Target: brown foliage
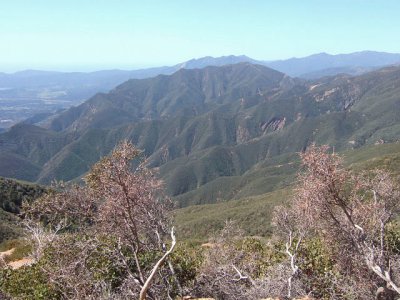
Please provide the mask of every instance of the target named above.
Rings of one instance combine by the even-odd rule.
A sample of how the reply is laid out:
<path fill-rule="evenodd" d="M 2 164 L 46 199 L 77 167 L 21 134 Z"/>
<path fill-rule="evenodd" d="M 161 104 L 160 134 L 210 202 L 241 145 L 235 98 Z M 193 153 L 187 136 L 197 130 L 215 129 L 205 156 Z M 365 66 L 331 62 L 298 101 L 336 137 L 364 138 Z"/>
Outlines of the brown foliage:
<path fill-rule="evenodd" d="M 104 158 L 93 167 L 91 171 L 85 178 L 86 183 L 92 196 L 101 200 L 96 218 L 96 223 L 99 231 L 111 233 L 119 237 L 122 243 L 136 252 L 140 251 L 143 246 L 148 250 L 158 248 L 162 244 L 162 239 L 167 232 L 168 221 L 166 216 L 166 212 L 170 207 L 170 202 L 164 198 L 161 202 L 162 190 L 162 182 L 155 177 L 151 170 L 147 169 L 144 162 L 140 162 L 133 173 L 130 169 L 131 161 L 139 156 L 140 152 L 129 143 L 123 142 L 113 151 L 111 155 Z"/>
<path fill-rule="evenodd" d="M 392 252 L 387 243 L 386 234 L 388 225 L 400 211 L 400 197 L 399 188 L 396 181 L 386 171 L 378 171 L 356 175 L 342 167 L 340 158 L 336 155 L 327 153 L 328 147 L 317 147 L 312 145 L 305 153 L 300 154 L 306 171 L 300 176 L 298 187 L 290 208 L 278 208 L 275 219 L 280 230 L 287 233 L 289 242 L 294 238 L 299 242 L 306 236 L 320 236 L 323 242 L 331 249 L 339 274 L 348 278 L 356 285 L 358 290 L 372 290 L 379 286 L 387 287 L 400 293 L 399 282 L 394 281 L 399 270 L 391 267 L 399 261 L 398 255 Z"/>
<path fill-rule="evenodd" d="M 243 258 L 245 254 L 236 247 L 235 243 L 243 238 L 243 233 L 233 222 L 227 222 L 225 226 L 222 230 L 219 235 L 212 239 L 211 244 L 214 245 L 205 252 L 204 264 L 200 268 L 196 286 L 199 296 L 208 296 L 220 299 L 246 299 L 247 291 L 253 280 L 247 270 L 242 270 L 242 266 L 251 267 L 249 263 L 243 264 Z"/>
<path fill-rule="evenodd" d="M 86 188 L 75 184 L 73 185 L 67 185 L 62 182 L 56 182 L 50 189 L 32 204 L 25 202 L 22 207 L 27 219 L 34 220 L 40 220 L 44 223 L 54 227 L 63 224 L 63 228 L 73 229 L 73 227 L 79 229 L 93 224 L 98 205 L 97 200 L 90 196 Z"/>
<path fill-rule="evenodd" d="M 63 184 L 58 185 L 49 193 L 29 206 L 24 206 L 28 227 L 35 241 L 36 256 L 38 260 L 46 258 L 51 263 L 44 268 L 51 282 L 66 299 L 85 299 L 94 295 L 100 296 L 108 291 L 124 289 L 123 294 L 138 296 L 142 289 L 141 298 L 157 299 L 167 297 L 177 287 L 171 282 L 155 275 L 174 276 L 173 266 L 169 263 L 167 269 L 164 265 L 173 249 L 175 236 L 171 233 L 173 244 L 167 252 L 166 242 L 170 230 L 167 212 L 171 207 L 171 201 L 162 194 L 162 184 L 145 165 L 145 161 L 140 160 L 140 151 L 127 141 L 122 141 L 109 156 L 105 157 L 94 166 L 85 178 L 86 186 L 67 186 Z M 118 281 L 101 273 L 108 273 L 99 264 L 103 263 L 118 273 Z M 54 259 L 49 253 L 57 253 L 62 259 Z M 133 170 L 133 159 L 137 165 Z M 42 225 L 38 226 L 38 220 Z"/>
<path fill-rule="evenodd" d="M 243 231 L 238 228 L 233 222 L 228 221 L 225 226 L 218 235 L 211 240 L 212 247 L 209 247 L 205 252 L 204 262 L 199 270 L 199 274 L 197 277 L 195 293 L 199 296 L 205 296 L 212 297 L 216 299 L 232 299 L 236 300 L 247 299 L 261 299 L 269 297 L 278 297 L 286 295 L 286 284 L 287 276 L 291 271 L 287 263 L 281 261 L 280 255 L 275 253 L 275 249 L 271 249 L 269 246 L 254 238 L 247 238 L 243 236 Z M 296 283 L 292 286 L 299 294 L 303 294 L 299 285 Z"/>

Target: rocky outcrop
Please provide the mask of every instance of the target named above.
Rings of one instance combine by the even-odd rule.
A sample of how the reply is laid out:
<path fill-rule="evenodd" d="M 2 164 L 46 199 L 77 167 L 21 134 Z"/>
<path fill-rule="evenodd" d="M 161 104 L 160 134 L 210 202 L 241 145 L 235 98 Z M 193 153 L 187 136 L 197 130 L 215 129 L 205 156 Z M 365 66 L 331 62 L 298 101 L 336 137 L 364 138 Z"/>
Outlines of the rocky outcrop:
<path fill-rule="evenodd" d="M 240 124 L 237 128 L 236 133 L 236 139 L 237 143 L 243 143 L 251 139 L 251 135 L 248 129 L 245 127 L 241 125 Z"/>
<path fill-rule="evenodd" d="M 286 117 L 282 117 L 280 118 L 274 118 L 271 120 L 267 122 L 260 124 L 261 129 L 264 133 L 271 132 L 283 129 L 286 123 Z"/>

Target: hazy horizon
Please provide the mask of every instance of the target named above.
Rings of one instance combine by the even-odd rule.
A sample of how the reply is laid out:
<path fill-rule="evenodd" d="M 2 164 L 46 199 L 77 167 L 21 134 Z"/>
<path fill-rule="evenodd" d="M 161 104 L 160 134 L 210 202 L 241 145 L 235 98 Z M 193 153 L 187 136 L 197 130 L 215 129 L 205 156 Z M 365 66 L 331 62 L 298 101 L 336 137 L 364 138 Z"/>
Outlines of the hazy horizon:
<path fill-rule="evenodd" d="M 200 59 L 206 57 L 212 57 L 217 58 L 217 56 L 204 55 L 200 57 L 194 57 L 187 60 L 183 60 L 169 63 L 153 64 L 142 64 L 131 65 L 127 64 L 117 65 L 72 65 L 64 66 L 60 65 L 50 66 L 39 66 L 35 67 L 29 66 L 25 67 L 11 66 L 0 71 L 2 73 L 11 74 L 26 71 L 70 72 L 80 72 L 85 73 L 108 70 L 122 70 L 127 71 L 161 67 L 168 66 L 172 66 L 193 59 Z M 359 51 L 347 53 L 333 53 L 325 52 L 313 53 L 309 55 L 303 56 L 296 56 L 276 59 L 276 60 L 251 57 L 245 54 L 239 54 L 233 56 L 240 56 L 244 55 L 256 60 L 266 62 L 271 61 L 286 60 L 296 58 L 302 58 L 310 56 L 324 53 L 330 55 L 336 55 L 357 53 L 364 52 L 380 52 L 382 51 L 368 50 Z M 390 52 L 384 52 L 390 54 L 400 54 L 400 53 Z M 229 54 L 225 55 L 219 56 L 218 57 L 226 56 L 230 56 L 234 54 Z"/>
<path fill-rule="evenodd" d="M 64 71 L 91 71 L 107 69 L 135 69 L 169 65 L 206 56 L 246 55 L 257 60 L 273 60 L 303 57 L 322 52 L 333 54 L 351 53 L 367 50 L 394 53 L 399 53 L 400 38 L 397 31 L 400 26 L 400 20 L 397 16 L 400 6 L 400 1 L 356 0 L 320 1 L 316 0 L 298 1 L 285 0 L 277 2 L 257 0 L 250 2 L 242 0 L 198 1 L 173 0 L 168 2 L 155 1 L 99 0 L 94 5 L 92 1 L 84 0 L 57 1 L 45 0 L 32 1 L 14 0 L 1 4 L 0 21 L 0 72 L 12 72 L 29 69 Z"/>

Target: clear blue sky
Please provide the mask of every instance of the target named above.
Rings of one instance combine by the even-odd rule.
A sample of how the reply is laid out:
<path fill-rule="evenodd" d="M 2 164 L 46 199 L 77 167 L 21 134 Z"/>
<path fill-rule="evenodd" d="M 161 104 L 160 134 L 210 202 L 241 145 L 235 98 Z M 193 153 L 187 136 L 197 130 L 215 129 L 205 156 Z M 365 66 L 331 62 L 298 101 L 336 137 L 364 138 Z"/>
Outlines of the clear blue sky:
<path fill-rule="evenodd" d="M 400 1 L 370 0 L 198 0 L 140 0 L 0 0 L 0 71 L 13 71 L 27 68 L 69 70 L 90 70 L 106 68 L 121 68 L 130 69 L 139 67 L 171 64 L 208 55 L 215 56 L 244 54 L 257 59 L 270 60 L 304 56 L 321 52 L 336 54 L 367 50 L 400 52 Z"/>

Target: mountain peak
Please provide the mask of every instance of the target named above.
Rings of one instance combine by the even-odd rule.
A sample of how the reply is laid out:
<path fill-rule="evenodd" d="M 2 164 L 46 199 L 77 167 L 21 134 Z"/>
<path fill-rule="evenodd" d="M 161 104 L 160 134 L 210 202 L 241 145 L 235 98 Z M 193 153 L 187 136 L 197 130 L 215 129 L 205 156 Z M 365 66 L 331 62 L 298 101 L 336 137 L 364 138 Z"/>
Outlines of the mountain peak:
<path fill-rule="evenodd" d="M 177 65 L 179 69 L 184 68 L 188 69 L 192 69 L 203 68 L 209 66 L 220 66 L 240 63 L 243 62 L 249 62 L 253 63 L 256 62 L 256 61 L 244 55 L 237 56 L 233 55 L 228 55 L 230 56 L 225 56 L 217 57 L 207 56 L 195 59 L 192 59 L 183 63 Z"/>

